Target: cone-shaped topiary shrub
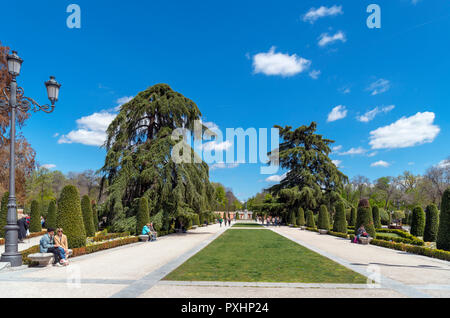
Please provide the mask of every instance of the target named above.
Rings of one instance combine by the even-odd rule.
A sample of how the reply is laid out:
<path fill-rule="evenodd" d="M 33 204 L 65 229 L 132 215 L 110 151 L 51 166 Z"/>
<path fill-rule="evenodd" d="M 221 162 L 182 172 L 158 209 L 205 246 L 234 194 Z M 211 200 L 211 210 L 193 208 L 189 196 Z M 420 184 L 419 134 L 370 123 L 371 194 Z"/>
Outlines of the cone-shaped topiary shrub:
<path fill-rule="evenodd" d="M 200 225 L 200 221 L 198 213 L 197 215 L 196 213 L 193 217 L 193 225 L 199 226 Z"/>
<path fill-rule="evenodd" d="M 306 222 L 305 221 L 305 215 L 304 211 L 302 207 L 301 206 L 298 210 L 297 223 L 298 226 L 305 226 Z"/>
<path fill-rule="evenodd" d="M 30 223 L 30 227 L 29 229 L 30 233 L 42 232 L 41 219 L 40 206 L 38 202 L 34 199 L 31 204 Z"/>
<path fill-rule="evenodd" d="M 439 213 L 438 209 L 435 204 L 431 204 L 426 207 L 426 219 L 424 235 L 424 241 L 427 242 L 436 242 L 439 226 Z"/>
<path fill-rule="evenodd" d="M 350 215 L 349 226 L 353 226 L 353 228 L 356 224 L 357 215 L 357 211 L 356 208 L 352 207 L 351 210 Z"/>
<path fill-rule="evenodd" d="M 410 233 L 415 236 L 418 237 L 423 237 L 425 228 L 425 213 L 422 208 L 422 207 L 418 206 L 413 209 L 411 223 L 411 228 Z"/>
<path fill-rule="evenodd" d="M 373 221 L 372 212 L 369 202 L 367 199 L 362 199 L 359 203 L 357 213 L 356 221 L 355 226 L 355 230 L 356 230 L 362 225 L 363 225 L 366 231 L 372 238 L 376 238 L 376 232 Z"/>
<path fill-rule="evenodd" d="M 86 236 L 91 237 L 95 236 L 95 229 L 93 219 L 93 213 L 90 198 L 86 195 L 82 197 L 81 204 L 83 219 L 84 227 L 85 225 Z"/>
<path fill-rule="evenodd" d="M 306 226 L 312 228 L 316 228 L 314 217 L 314 215 L 313 211 L 309 210 L 306 213 Z"/>
<path fill-rule="evenodd" d="M 78 190 L 74 185 L 69 185 L 64 187 L 59 198 L 57 210 L 57 228 L 63 228 L 64 232 L 68 239 L 69 248 L 77 248 L 86 246 L 86 233 L 81 208 L 81 204 Z"/>
<path fill-rule="evenodd" d="M 56 215 L 57 213 L 56 204 L 54 200 L 51 200 L 49 204 L 47 216 L 46 223 L 47 228 L 51 228 L 55 229 L 56 227 Z"/>
<path fill-rule="evenodd" d="M 336 211 L 333 229 L 334 232 L 343 233 L 347 233 L 348 229 L 347 227 L 346 214 L 345 207 L 343 202 L 338 202 L 336 205 Z"/>
<path fill-rule="evenodd" d="M 440 216 L 439 221 L 439 227 L 437 241 L 437 248 L 443 250 L 450 251 L 450 187 L 444 193 L 442 200 Z"/>
<path fill-rule="evenodd" d="M 296 226 L 296 216 L 294 211 L 291 211 L 289 215 L 289 223 L 293 225 L 294 226 Z"/>
<path fill-rule="evenodd" d="M 94 201 L 92 204 L 93 218 L 93 220 L 95 231 L 98 231 L 99 227 L 98 209 L 98 208 Z"/>
<path fill-rule="evenodd" d="M 325 205 L 321 205 L 319 210 L 318 223 L 318 228 L 322 230 L 326 230 L 329 231 L 330 229 L 329 213 L 327 208 Z"/>
<path fill-rule="evenodd" d="M 4 238 L 5 236 L 5 230 L 4 228 L 7 224 L 7 213 L 8 207 L 7 207 L 9 199 L 9 192 L 5 192 L 2 197 L 1 201 L 0 212 L 0 238 Z"/>
<path fill-rule="evenodd" d="M 380 229 L 382 228 L 380 212 L 378 207 L 376 206 L 375 205 L 372 209 L 372 214 L 374 222 L 374 225 L 376 229 Z"/>
<path fill-rule="evenodd" d="M 139 202 L 139 208 L 136 217 L 136 232 L 137 234 L 141 234 L 144 226 L 149 223 L 150 223 L 150 219 L 148 201 L 146 197 L 142 197 Z"/>

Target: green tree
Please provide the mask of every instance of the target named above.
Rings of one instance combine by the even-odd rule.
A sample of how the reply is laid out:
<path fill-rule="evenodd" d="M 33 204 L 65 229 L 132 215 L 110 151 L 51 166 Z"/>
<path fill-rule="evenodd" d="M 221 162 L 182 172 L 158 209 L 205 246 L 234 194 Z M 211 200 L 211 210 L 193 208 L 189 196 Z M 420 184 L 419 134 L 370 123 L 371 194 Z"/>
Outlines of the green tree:
<path fill-rule="evenodd" d="M 415 236 L 419 237 L 423 237 L 424 236 L 425 224 L 425 217 L 426 219 L 425 213 L 422 208 L 422 207 L 418 206 L 413 209 L 411 224 L 411 228 L 410 233 Z"/>
<path fill-rule="evenodd" d="M 319 210 L 318 221 L 318 228 L 322 230 L 326 230 L 328 231 L 330 230 L 330 226 L 329 213 L 327 208 L 325 205 L 321 205 Z"/>
<path fill-rule="evenodd" d="M 436 242 L 439 226 L 439 212 L 437 207 L 435 204 L 431 204 L 426 207 L 426 219 L 424 235 L 424 241 L 429 242 Z"/>
<path fill-rule="evenodd" d="M 41 220 L 40 206 L 37 200 L 33 200 L 31 204 L 30 224 L 30 233 L 35 233 L 40 232 L 42 231 Z"/>
<path fill-rule="evenodd" d="M 305 221 L 305 215 L 304 211 L 302 207 L 301 206 L 298 210 L 297 223 L 298 226 L 305 226 L 306 222 Z"/>
<path fill-rule="evenodd" d="M 0 212 L 0 238 L 4 238 L 5 236 L 5 230 L 4 228 L 7 224 L 7 213 L 8 207 L 7 207 L 9 199 L 9 192 L 5 192 L 2 197 L 1 201 Z"/>
<path fill-rule="evenodd" d="M 309 210 L 306 213 L 306 226 L 310 228 L 316 228 L 314 217 L 314 215 L 313 211 Z"/>
<path fill-rule="evenodd" d="M 367 199 L 362 199 L 359 203 L 357 213 L 356 223 L 355 227 L 356 231 L 361 225 L 363 225 L 366 231 L 372 238 L 376 238 L 376 231 L 374 225 L 372 213 L 369 202 Z"/>
<path fill-rule="evenodd" d="M 113 224 L 136 216 L 138 206 L 134 202 L 144 196 L 149 200 L 150 210 L 162 220 L 162 230 L 168 231 L 174 219 L 191 219 L 194 212 L 198 213 L 213 209 L 215 202 L 215 191 L 209 180 L 209 167 L 183 139 L 181 132 L 194 133 L 194 137 L 198 139 L 201 134 L 194 131 L 195 125 L 199 126 L 200 133 L 208 129 L 199 122 L 201 112 L 193 101 L 174 91 L 167 84 L 157 84 L 138 94 L 133 100 L 122 106 L 120 112 L 107 129 L 107 139 L 105 145 L 107 153 L 104 165 L 101 170 L 102 177 L 100 193 L 106 193 L 105 208 L 108 218 Z"/>
<path fill-rule="evenodd" d="M 293 225 L 294 226 L 296 226 L 297 225 L 295 213 L 294 211 L 291 211 L 289 215 L 289 223 Z"/>
<path fill-rule="evenodd" d="M 90 198 L 86 195 L 82 197 L 81 204 L 82 213 L 83 217 L 83 221 L 85 228 L 86 236 L 91 237 L 95 236 L 95 228 L 93 220 L 93 213 Z"/>
<path fill-rule="evenodd" d="M 380 229 L 382 228 L 380 212 L 378 207 L 376 206 L 375 205 L 372 209 L 372 213 L 374 222 L 374 225 L 376 229 Z"/>
<path fill-rule="evenodd" d="M 444 193 L 442 199 L 441 205 L 441 209 L 439 223 L 439 228 L 437 240 L 437 248 L 440 249 L 450 251 L 450 187 Z"/>
<path fill-rule="evenodd" d="M 291 189 L 297 186 L 299 193 L 299 200 L 302 206 L 308 209 L 314 209 L 321 204 L 326 204 L 330 206 L 339 198 L 338 194 L 342 188 L 344 182 L 348 179 L 336 166 L 329 157 L 331 150 L 330 146 L 334 141 L 322 138 L 322 135 L 316 134 L 317 124 L 314 122 L 307 126 L 302 126 L 293 131 L 291 126 L 284 127 L 274 126 L 280 129 L 280 135 L 283 140 L 279 148 L 279 163 L 281 167 L 289 171 L 286 176 L 280 183 L 273 186 L 268 191 L 277 194 L 283 189 Z M 268 153 L 272 163 L 278 160 L 274 154 Z"/>
<path fill-rule="evenodd" d="M 144 197 L 140 199 L 139 204 L 139 209 L 136 217 L 137 221 L 137 225 L 136 232 L 137 234 L 141 234 L 142 231 L 144 226 L 150 222 L 150 217 L 149 210 L 148 201 L 146 197 Z"/>
<path fill-rule="evenodd" d="M 356 224 L 357 215 L 357 211 L 355 207 L 352 207 L 351 210 L 350 217 L 349 226 L 353 226 L 353 228 Z"/>
<path fill-rule="evenodd" d="M 57 224 L 57 228 L 63 228 L 64 232 L 67 236 L 68 240 L 69 248 L 75 248 L 84 247 L 86 244 L 86 233 L 81 208 L 81 204 L 78 189 L 72 185 L 68 185 L 63 188 L 58 201 Z"/>
<path fill-rule="evenodd" d="M 46 223 L 47 228 L 51 228 L 55 229 L 56 227 L 56 217 L 57 213 L 56 204 L 54 200 L 51 200 L 49 204 L 47 216 Z"/>
<path fill-rule="evenodd" d="M 347 225 L 345 207 L 343 202 L 338 202 L 336 205 L 336 212 L 334 221 L 333 230 L 334 232 L 345 233 L 345 234 L 348 232 Z"/>

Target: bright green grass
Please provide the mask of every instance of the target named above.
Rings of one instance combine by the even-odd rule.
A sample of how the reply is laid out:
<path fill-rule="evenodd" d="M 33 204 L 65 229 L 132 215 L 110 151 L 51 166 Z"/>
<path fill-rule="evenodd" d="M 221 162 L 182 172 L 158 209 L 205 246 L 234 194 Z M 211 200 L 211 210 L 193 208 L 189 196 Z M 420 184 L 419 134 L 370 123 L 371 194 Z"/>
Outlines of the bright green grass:
<path fill-rule="evenodd" d="M 237 223 L 232 226 L 233 227 L 262 227 L 262 225 L 257 223 Z"/>
<path fill-rule="evenodd" d="M 208 246 L 164 278 L 165 280 L 180 281 L 218 281 L 241 282 L 278 282 L 301 283 L 366 283 L 366 278 L 361 275 L 346 268 L 269 230 L 244 230 L 228 230 Z"/>
<path fill-rule="evenodd" d="M 377 237 L 378 235 L 380 236 L 388 238 L 401 238 L 401 236 L 395 233 L 377 233 Z"/>

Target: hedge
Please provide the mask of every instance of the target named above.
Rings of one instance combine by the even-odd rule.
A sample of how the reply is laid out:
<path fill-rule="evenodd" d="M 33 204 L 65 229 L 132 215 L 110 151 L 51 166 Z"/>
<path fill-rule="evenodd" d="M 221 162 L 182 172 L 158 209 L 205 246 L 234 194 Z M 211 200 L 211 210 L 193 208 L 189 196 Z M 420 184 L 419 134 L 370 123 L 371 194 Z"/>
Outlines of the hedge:
<path fill-rule="evenodd" d="M 88 241 L 95 242 L 99 242 L 106 241 L 119 238 L 125 237 L 129 237 L 130 235 L 129 231 L 124 233 L 113 233 L 95 236 L 94 237 L 90 237 L 89 236 Z"/>
<path fill-rule="evenodd" d="M 5 236 L 5 230 L 4 228 L 7 224 L 7 212 L 8 208 L 7 207 L 9 199 L 9 192 L 5 192 L 2 197 L 1 201 L 0 212 L 0 238 L 4 238 Z"/>
<path fill-rule="evenodd" d="M 445 250 L 450 251 L 450 187 L 444 193 L 442 200 L 441 206 L 441 210 L 439 224 L 439 228 L 438 235 L 436 243 L 437 243 L 437 248 Z"/>
<path fill-rule="evenodd" d="M 292 224 L 294 226 L 298 225 L 297 224 L 296 216 L 294 211 L 291 211 L 289 215 L 289 224 Z"/>
<path fill-rule="evenodd" d="M 439 226 L 439 212 L 437 207 L 435 204 L 431 204 L 426 207 L 426 219 L 424 235 L 424 241 L 429 242 L 435 242 L 437 238 Z"/>
<path fill-rule="evenodd" d="M 450 252 L 442 250 L 436 249 L 427 248 L 427 247 L 408 245 L 409 244 L 391 242 L 382 240 L 373 239 L 370 244 L 374 245 L 406 252 L 425 256 L 443 260 L 450 261 Z"/>
<path fill-rule="evenodd" d="M 29 231 L 32 232 L 40 232 L 42 231 L 41 218 L 40 207 L 39 203 L 35 200 L 33 200 L 31 204 L 30 220 L 30 224 Z"/>
<path fill-rule="evenodd" d="M 69 185 L 64 187 L 62 191 L 58 202 L 57 225 L 58 228 L 63 228 L 64 232 L 68 239 L 69 249 L 77 248 L 85 246 L 86 242 L 86 232 L 82 215 L 80 198 L 78 190 L 75 186 Z"/>
<path fill-rule="evenodd" d="M 305 226 L 306 222 L 305 219 L 305 215 L 304 210 L 301 206 L 298 210 L 297 223 L 298 226 Z"/>
<path fill-rule="evenodd" d="M 150 223 L 150 215 L 149 211 L 148 200 L 146 197 L 142 197 L 139 201 L 139 206 L 138 211 L 136 217 L 136 234 L 139 235 L 142 233 L 143 229 L 146 224 Z"/>
<path fill-rule="evenodd" d="M 95 228 L 93 220 L 93 213 L 90 198 L 86 195 L 82 197 L 81 204 L 83 219 L 84 227 L 85 225 L 86 236 L 90 237 L 95 235 Z"/>
<path fill-rule="evenodd" d="M 92 204 L 93 218 L 94 225 L 95 231 L 98 231 L 99 227 L 98 209 L 98 208 L 94 201 Z"/>
<path fill-rule="evenodd" d="M 378 229 L 382 228 L 380 212 L 378 207 L 376 206 L 375 205 L 372 209 L 372 214 L 374 222 L 374 225 L 376 229 Z"/>
<path fill-rule="evenodd" d="M 318 223 L 318 228 L 320 229 L 329 231 L 330 229 L 330 223 L 328 210 L 326 206 L 325 205 L 321 205 L 319 210 Z"/>
<path fill-rule="evenodd" d="M 423 237 L 425 228 L 425 213 L 422 208 L 422 207 L 418 206 L 413 209 L 411 225 L 410 233 L 415 236 L 418 236 Z"/>
<path fill-rule="evenodd" d="M 49 204 L 46 222 L 46 227 L 55 229 L 56 227 L 56 204 L 54 200 L 51 200 Z"/>
<path fill-rule="evenodd" d="M 357 229 L 362 225 L 363 225 L 366 231 L 370 236 L 374 238 L 376 237 L 376 233 L 375 228 L 373 222 L 372 211 L 370 207 L 369 202 L 367 199 L 363 199 L 359 202 L 356 221 L 355 228 Z"/>
<path fill-rule="evenodd" d="M 346 214 L 344 204 L 343 202 L 338 202 L 336 206 L 336 211 L 334 223 L 333 228 L 333 232 L 343 233 L 347 234 L 347 227 Z"/>
<path fill-rule="evenodd" d="M 314 215 L 312 211 L 310 210 L 309 209 L 306 213 L 306 226 L 310 228 L 316 228 L 315 222 L 314 219 Z"/>
<path fill-rule="evenodd" d="M 350 217 L 349 226 L 353 226 L 354 227 L 356 223 L 357 216 L 357 212 L 356 208 L 352 207 L 351 210 Z"/>

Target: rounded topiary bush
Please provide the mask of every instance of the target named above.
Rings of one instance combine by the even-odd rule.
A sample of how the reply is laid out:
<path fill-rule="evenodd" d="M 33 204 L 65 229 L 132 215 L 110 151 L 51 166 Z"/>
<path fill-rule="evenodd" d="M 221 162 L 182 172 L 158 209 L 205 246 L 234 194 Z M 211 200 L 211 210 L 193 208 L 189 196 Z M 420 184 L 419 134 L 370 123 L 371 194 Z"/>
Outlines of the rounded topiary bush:
<path fill-rule="evenodd" d="M 362 199 L 359 203 L 357 213 L 356 221 L 355 226 L 355 230 L 356 230 L 362 225 L 363 225 L 366 231 L 372 238 L 376 238 L 376 232 L 373 221 L 372 212 L 369 202 L 367 199 Z"/>
<path fill-rule="evenodd" d="M 410 233 L 415 236 L 418 237 L 422 237 L 424 236 L 425 224 L 425 217 L 426 219 L 425 213 L 422 208 L 422 207 L 418 206 L 413 209 L 411 223 L 411 228 Z"/>
<path fill-rule="evenodd" d="M 293 211 L 291 211 L 289 217 L 289 223 L 293 225 L 294 226 L 296 226 L 297 225 L 295 212 Z"/>
<path fill-rule="evenodd" d="M 343 202 L 338 202 L 336 205 L 336 211 L 333 229 L 334 232 L 343 233 L 347 233 L 348 231 L 347 224 L 345 207 Z"/>
<path fill-rule="evenodd" d="M 436 242 L 439 226 L 439 212 L 437 207 L 435 204 L 431 204 L 426 207 L 426 219 L 424 235 L 424 241 L 429 242 Z"/>
<path fill-rule="evenodd" d="M 0 212 L 0 238 L 4 238 L 5 236 L 5 230 L 4 228 L 7 224 L 7 213 L 8 207 L 7 207 L 9 199 L 9 192 L 5 192 L 2 197 L 1 201 Z"/>
<path fill-rule="evenodd" d="M 329 231 L 330 229 L 329 213 L 327 208 L 325 205 L 321 205 L 319 210 L 318 221 L 318 228 L 322 230 L 326 230 Z"/>
<path fill-rule="evenodd" d="M 56 217 L 57 211 L 56 204 L 54 200 L 51 200 L 48 207 L 48 211 L 47 215 L 46 224 L 47 228 L 51 228 L 55 229 L 56 227 Z"/>
<path fill-rule="evenodd" d="M 306 226 L 310 228 L 314 228 L 316 227 L 314 218 L 314 214 L 313 211 L 309 210 L 306 213 Z"/>
<path fill-rule="evenodd" d="M 63 228 L 64 232 L 68 239 L 69 248 L 75 248 L 84 247 L 86 244 L 86 233 L 81 208 L 81 204 L 78 190 L 74 185 L 69 185 L 64 187 L 60 195 L 57 211 L 57 228 Z"/>
<path fill-rule="evenodd" d="M 353 226 L 353 228 L 356 224 L 357 215 L 357 211 L 356 208 L 352 207 L 351 210 L 350 215 L 349 226 Z"/>
<path fill-rule="evenodd" d="M 83 219 L 84 227 L 85 225 L 86 236 L 91 237 L 95 236 L 95 228 L 93 220 L 93 213 L 90 198 L 86 195 L 82 197 L 81 204 Z"/>
<path fill-rule="evenodd" d="M 142 197 L 139 202 L 139 206 L 138 211 L 136 217 L 136 232 L 137 234 L 141 234 L 144 226 L 149 223 L 150 223 L 150 217 L 149 210 L 148 201 L 146 197 Z"/>
<path fill-rule="evenodd" d="M 298 210 L 297 223 L 298 226 L 305 226 L 306 222 L 305 221 L 305 215 L 304 211 L 302 207 L 301 206 Z"/>
<path fill-rule="evenodd" d="M 436 244 L 437 242 L 437 248 L 443 250 L 450 251 L 450 187 L 444 192 L 442 200 L 440 216 L 439 221 L 439 227 L 437 239 Z"/>
<path fill-rule="evenodd" d="M 374 225 L 376 229 L 380 229 L 382 228 L 380 212 L 378 207 L 376 206 L 375 205 L 372 209 L 372 214 L 374 222 Z"/>
<path fill-rule="evenodd" d="M 41 219 L 40 207 L 39 203 L 35 200 L 33 200 L 31 204 L 30 221 L 30 227 L 29 229 L 30 233 L 34 233 L 43 231 L 42 230 Z"/>

